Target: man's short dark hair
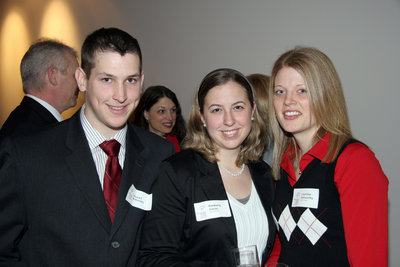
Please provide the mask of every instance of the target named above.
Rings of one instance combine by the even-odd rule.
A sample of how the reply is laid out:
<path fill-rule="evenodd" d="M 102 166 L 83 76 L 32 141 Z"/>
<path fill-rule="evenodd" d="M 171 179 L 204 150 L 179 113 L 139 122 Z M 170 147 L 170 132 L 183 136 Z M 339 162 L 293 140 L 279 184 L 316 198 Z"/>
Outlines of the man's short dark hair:
<path fill-rule="evenodd" d="M 140 47 L 136 39 L 126 32 L 117 28 L 100 28 L 87 36 L 83 44 L 81 54 L 81 65 L 88 79 L 90 77 L 90 73 L 92 69 L 95 65 L 94 59 L 97 52 L 118 52 L 122 57 L 127 53 L 131 53 L 139 55 L 140 65 L 140 72 L 142 72 L 142 56 Z"/>

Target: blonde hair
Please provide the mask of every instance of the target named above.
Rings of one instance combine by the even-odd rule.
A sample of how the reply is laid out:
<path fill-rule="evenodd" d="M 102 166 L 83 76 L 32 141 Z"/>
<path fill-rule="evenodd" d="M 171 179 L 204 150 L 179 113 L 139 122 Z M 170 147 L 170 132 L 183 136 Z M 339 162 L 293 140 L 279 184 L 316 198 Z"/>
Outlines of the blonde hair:
<path fill-rule="evenodd" d="M 273 67 L 271 75 L 271 83 L 269 89 L 269 106 L 273 106 L 275 79 L 278 72 L 285 67 L 290 67 L 296 70 L 301 75 L 304 80 L 307 90 L 311 111 L 314 115 L 316 124 L 319 128 L 314 138 L 314 144 L 320 140 L 326 133 L 330 132 L 330 141 L 327 153 L 322 162 L 326 162 L 335 160 L 341 148 L 346 141 L 352 137 L 346 105 L 342 87 L 339 77 L 333 64 L 329 58 L 323 53 L 317 49 L 309 47 L 297 47 L 279 56 Z M 289 146 L 294 150 L 291 151 L 297 161 L 298 156 L 298 148 L 294 138 L 291 134 L 284 131 L 280 126 L 276 118 L 275 110 L 271 109 L 269 113 L 269 117 L 274 138 L 273 169 L 273 173 L 276 179 L 279 179 L 280 162 L 283 155 Z"/>
<path fill-rule="evenodd" d="M 216 162 L 217 160 L 215 156 L 216 148 L 208 134 L 207 130 L 204 126 L 200 116 L 204 111 L 204 104 L 205 98 L 211 89 L 219 85 L 225 84 L 230 81 L 237 83 L 244 88 L 252 108 L 254 107 L 254 97 L 251 85 L 244 75 L 237 71 L 236 70 L 224 68 L 225 69 L 218 69 L 211 72 L 204 77 L 194 98 L 191 108 L 189 116 L 187 134 L 183 144 L 183 149 L 192 149 L 198 152 L 207 160 L 211 162 Z M 253 118 L 251 130 L 247 137 L 243 142 L 238 156 L 236 160 L 236 165 L 239 166 L 250 161 L 255 162 L 259 160 L 263 152 L 266 140 L 266 127 L 256 107 Z"/>
<path fill-rule="evenodd" d="M 269 107 L 268 98 L 268 90 L 270 82 L 270 77 L 266 75 L 258 73 L 253 73 L 255 74 L 250 74 L 246 76 L 246 77 L 252 86 L 255 94 L 255 99 L 257 106 L 258 111 L 266 126 L 267 136 L 267 146 L 272 142 L 272 134 L 269 125 L 268 113 Z"/>

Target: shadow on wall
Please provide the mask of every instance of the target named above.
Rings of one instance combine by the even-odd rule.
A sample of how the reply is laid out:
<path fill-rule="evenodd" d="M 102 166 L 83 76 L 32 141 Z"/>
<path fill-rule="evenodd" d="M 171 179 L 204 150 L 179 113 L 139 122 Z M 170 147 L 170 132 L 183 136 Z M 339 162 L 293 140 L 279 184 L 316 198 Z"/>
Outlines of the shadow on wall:
<path fill-rule="evenodd" d="M 0 40 L 0 125 L 2 125 L 10 113 L 19 103 L 23 97 L 22 84 L 19 69 L 20 62 L 24 54 L 32 42 L 41 37 L 53 38 L 61 41 L 77 50 L 80 46 L 78 28 L 76 24 L 72 10 L 66 0 L 49 0 L 40 10 L 40 25 L 31 24 L 27 19 L 32 5 L 28 3 L 19 3 L 19 6 L 10 6 L 5 13 L 3 22 L 1 23 Z M 83 104 L 83 97 L 79 96 L 77 107 L 68 110 L 61 115 L 65 118 L 70 116 Z M 37 32 L 38 36 L 32 36 L 32 32 Z"/>

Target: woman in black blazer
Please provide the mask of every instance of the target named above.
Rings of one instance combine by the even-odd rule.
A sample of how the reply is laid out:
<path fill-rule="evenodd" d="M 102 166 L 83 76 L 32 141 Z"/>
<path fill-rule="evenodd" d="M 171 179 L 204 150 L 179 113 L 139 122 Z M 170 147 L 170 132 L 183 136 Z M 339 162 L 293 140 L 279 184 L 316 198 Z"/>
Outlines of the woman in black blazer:
<path fill-rule="evenodd" d="M 203 80 L 195 97 L 191 110 L 188 125 L 188 134 L 183 145 L 183 151 L 172 156 L 163 163 L 159 176 L 153 188 L 153 204 L 152 209 L 145 218 L 138 266 L 205 266 L 235 266 L 232 249 L 252 245 L 257 245 L 260 263 L 264 265 L 270 253 L 275 235 L 275 225 L 271 212 L 274 188 L 269 166 L 260 159 L 267 139 L 266 127 L 256 108 L 252 87 L 242 73 L 231 69 L 218 69 L 209 73 Z"/>

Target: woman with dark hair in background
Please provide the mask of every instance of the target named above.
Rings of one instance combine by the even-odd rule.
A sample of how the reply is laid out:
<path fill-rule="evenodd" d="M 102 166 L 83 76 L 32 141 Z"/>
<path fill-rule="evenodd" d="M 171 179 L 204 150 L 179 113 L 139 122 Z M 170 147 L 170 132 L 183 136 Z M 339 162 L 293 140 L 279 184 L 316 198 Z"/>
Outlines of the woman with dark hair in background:
<path fill-rule="evenodd" d="M 201 83 L 192 105 L 188 125 L 188 135 L 183 145 L 184 150 L 167 159 L 160 170 L 159 176 L 153 188 L 153 205 L 144 222 L 143 237 L 141 243 L 139 266 L 197 266 L 208 267 L 212 266 L 227 267 L 236 266 L 232 252 L 233 248 L 256 245 L 260 262 L 263 267 L 272 249 L 276 227 L 272 216 L 271 207 L 274 191 L 270 166 L 260 160 L 267 140 L 265 124 L 257 110 L 251 85 L 240 72 L 230 69 L 217 69 L 208 74 Z"/>
<path fill-rule="evenodd" d="M 186 129 L 185 122 L 181 113 L 181 108 L 178 100 L 174 92 L 164 86 L 159 85 L 157 86 L 149 86 L 141 96 L 139 103 L 130 119 L 130 122 L 135 125 L 146 129 L 166 139 L 174 144 L 176 152 L 180 152 L 180 144 L 185 136 L 186 134 Z"/>

